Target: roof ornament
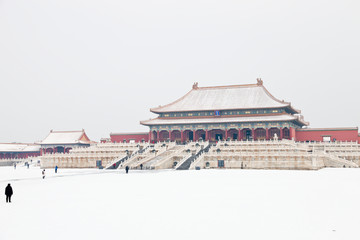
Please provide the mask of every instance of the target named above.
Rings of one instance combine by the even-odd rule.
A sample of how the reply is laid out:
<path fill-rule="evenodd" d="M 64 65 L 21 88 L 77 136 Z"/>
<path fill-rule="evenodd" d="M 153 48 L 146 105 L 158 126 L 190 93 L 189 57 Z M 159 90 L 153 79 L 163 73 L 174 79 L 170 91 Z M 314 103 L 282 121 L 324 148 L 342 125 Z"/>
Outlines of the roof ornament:
<path fill-rule="evenodd" d="M 195 90 L 198 89 L 198 82 L 196 82 L 194 83 L 192 88 Z"/>
<path fill-rule="evenodd" d="M 263 80 L 261 78 L 257 78 L 257 84 L 258 86 L 262 86 L 263 84 Z"/>

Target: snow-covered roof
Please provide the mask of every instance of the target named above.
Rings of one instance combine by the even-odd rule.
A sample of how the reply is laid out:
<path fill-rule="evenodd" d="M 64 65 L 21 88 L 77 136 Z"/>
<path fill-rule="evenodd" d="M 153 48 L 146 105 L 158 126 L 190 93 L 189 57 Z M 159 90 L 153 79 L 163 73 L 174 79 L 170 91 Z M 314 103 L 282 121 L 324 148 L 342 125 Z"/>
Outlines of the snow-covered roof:
<path fill-rule="evenodd" d="M 283 114 L 281 115 L 262 116 L 242 117 L 222 117 L 200 118 L 173 118 L 175 119 L 167 118 L 157 118 L 141 122 L 141 124 L 146 125 L 164 125 L 187 124 L 198 124 L 202 123 L 206 124 L 217 123 L 233 123 L 242 122 L 240 123 L 247 122 L 261 122 L 284 121 L 289 121 L 296 120 L 302 122 L 302 120 L 297 116 L 292 115 L 288 114 Z M 303 122 L 305 126 L 308 123 Z"/>
<path fill-rule="evenodd" d="M 148 132 L 124 132 L 122 133 L 110 133 L 111 137 L 113 135 L 146 135 L 150 133 Z"/>
<path fill-rule="evenodd" d="M 0 143 L 0 152 L 36 152 L 40 151 L 40 146 L 38 145 L 31 144 L 13 143 Z"/>
<path fill-rule="evenodd" d="M 199 87 L 194 83 L 193 89 L 184 96 L 174 102 L 164 106 L 160 106 L 156 108 L 152 108 L 151 111 L 155 113 L 174 112 L 199 111 L 208 111 L 238 109 L 252 109 L 275 108 L 288 107 L 295 112 L 300 112 L 297 110 L 292 108 L 290 103 L 279 100 L 272 96 L 263 85 L 261 79 L 258 79 L 258 84 L 239 85 L 211 87 Z"/>
<path fill-rule="evenodd" d="M 83 130 L 81 131 L 51 131 L 47 137 L 40 143 L 42 144 L 69 144 L 86 143 L 90 143 L 90 141 Z"/>
<path fill-rule="evenodd" d="M 35 152 L 40 151 L 41 146 L 39 145 L 28 145 L 22 150 L 25 152 Z"/>
<path fill-rule="evenodd" d="M 309 128 L 297 129 L 297 131 L 358 131 L 358 128 L 356 127 L 341 127 L 339 128 Z"/>

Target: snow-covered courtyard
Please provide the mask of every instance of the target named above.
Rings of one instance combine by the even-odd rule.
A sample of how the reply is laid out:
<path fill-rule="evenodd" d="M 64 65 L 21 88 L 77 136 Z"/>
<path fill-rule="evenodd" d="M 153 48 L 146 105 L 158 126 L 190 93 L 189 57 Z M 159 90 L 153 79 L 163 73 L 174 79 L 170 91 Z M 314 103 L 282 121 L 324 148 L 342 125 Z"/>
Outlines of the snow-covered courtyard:
<path fill-rule="evenodd" d="M 318 171 L 225 170 L 175 171 L 131 171 L 127 174 L 120 170 L 74 169 L 60 169 L 56 175 L 53 169 L 46 169 L 46 179 L 41 179 L 41 170 L 37 167 L 19 167 L 15 170 L 11 167 L 0 167 L 0 183 L 3 198 L 0 202 L 0 240 L 22 239 L 190 239 L 327 239 L 360 239 L 359 227 L 360 223 L 360 169 L 325 169 Z M 11 204 L 5 202 L 4 189 L 10 182 L 14 191 Z"/>

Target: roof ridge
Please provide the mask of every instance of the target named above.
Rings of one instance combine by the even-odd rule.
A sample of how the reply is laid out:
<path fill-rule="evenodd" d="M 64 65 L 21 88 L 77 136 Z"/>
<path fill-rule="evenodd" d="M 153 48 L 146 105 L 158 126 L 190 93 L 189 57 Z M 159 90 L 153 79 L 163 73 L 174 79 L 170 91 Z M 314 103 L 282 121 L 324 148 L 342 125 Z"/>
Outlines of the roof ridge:
<path fill-rule="evenodd" d="M 50 131 L 50 133 L 63 133 L 78 132 L 85 132 L 83 130 L 79 130 L 67 131 L 52 131 L 54 130 Z"/>
<path fill-rule="evenodd" d="M 200 87 L 195 88 L 195 90 L 204 90 L 211 89 L 228 88 L 242 88 L 255 87 L 259 87 L 262 85 L 254 84 L 241 84 L 237 85 L 226 85 L 216 86 Z"/>

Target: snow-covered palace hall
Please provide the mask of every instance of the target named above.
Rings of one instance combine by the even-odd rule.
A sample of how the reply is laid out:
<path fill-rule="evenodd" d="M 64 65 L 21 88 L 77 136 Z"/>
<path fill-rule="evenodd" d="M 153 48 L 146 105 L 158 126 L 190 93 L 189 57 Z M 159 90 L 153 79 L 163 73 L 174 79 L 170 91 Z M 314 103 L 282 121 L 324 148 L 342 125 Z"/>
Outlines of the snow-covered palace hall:
<path fill-rule="evenodd" d="M 261 79 L 257 79 L 257 84 L 209 87 L 199 87 L 196 82 L 190 91 L 179 99 L 169 104 L 150 109 L 150 111 L 158 115 L 156 118 L 139 122 L 149 128 L 149 132 L 117 133 L 111 133 L 109 138 L 103 138 L 99 143 L 91 141 L 83 131 L 52 131 L 43 141 L 38 143 L 37 152 L 20 156 L 36 156 L 44 169 L 56 166 L 64 168 L 83 168 L 96 167 L 110 169 L 122 169 L 127 167 L 131 169 L 174 169 L 179 170 L 217 168 L 263 169 L 293 169 L 314 170 L 326 167 L 357 168 L 360 163 L 360 138 L 357 127 L 341 128 L 309 128 L 309 123 L 305 121 L 300 110 L 293 107 L 291 103 L 276 98 L 265 88 Z M 7 145 L 0 145 L 0 156 L 17 156 L 15 152 L 5 154 L 1 152 L 11 148 Z M 15 158 L 11 161 L 29 161 Z"/>
<path fill-rule="evenodd" d="M 272 96 L 263 85 L 262 80 L 258 79 L 258 84 L 213 87 L 198 87 L 197 83 L 193 85 L 193 89 L 184 96 L 176 101 L 167 105 L 150 109 L 154 113 L 159 114 L 158 118 L 140 122 L 142 124 L 150 127 L 150 141 L 162 141 L 166 140 L 182 142 L 189 141 L 197 141 L 201 139 L 206 141 L 231 140 L 271 140 L 276 135 L 281 139 L 292 139 L 295 135 L 295 129 L 299 129 L 308 125 L 300 114 L 300 110 L 295 109 L 289 102 L 281 101 Z"/>

